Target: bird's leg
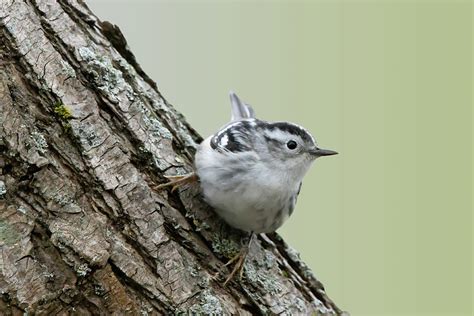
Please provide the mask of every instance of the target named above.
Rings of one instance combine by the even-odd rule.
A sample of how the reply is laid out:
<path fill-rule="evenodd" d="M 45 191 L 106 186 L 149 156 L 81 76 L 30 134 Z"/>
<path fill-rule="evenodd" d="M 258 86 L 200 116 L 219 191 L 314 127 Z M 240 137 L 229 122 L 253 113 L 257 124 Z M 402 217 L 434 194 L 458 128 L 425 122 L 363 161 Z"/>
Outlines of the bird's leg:
<path fill-rule="evenodd" d="M 246 257 L 249 251 L 250 245 L 252 241 L 254 234 L 252 231 L 248 240 L 242 247 L 238 254 L 236 255 L 232 258 L 224 265 L 225 267 L 230 265 L 236 262 L 231 272 L 228 276 L 223 284 L 225 287 L 229 281 L 233 278 L 236 273 L 239 273 L 239 279 L 242 279 L 244 265 Z"/>
<path fill-rule="evenodd" d="M 245 260 L 248 252 L 248 248 L 244 246 L 238 254 L 227 263 L 226 262 L 225 266 L 230 265 L 231 260 L 232 262 L 237 261 L 234 266 L 232 270 L 222 285 L 226 286 L 229 281 L 234 277 L 237 272 L 239 272 L 239 279 L 243 278 L 242 277 Z"/>
<path fill-rule="evenodd" d="M 171 181 L 169 182 L 152 187 L 156 190 L 160 190 L 167 187 L 171 186 L 172 187 L 171 192 L 174 192 L 175 190 L 183 185 L 195 182 L 199 179 L 198 178 L 195 172 L 194 172 L 189 173 L 184 175 L 166 176 L 164 177 Z"/>

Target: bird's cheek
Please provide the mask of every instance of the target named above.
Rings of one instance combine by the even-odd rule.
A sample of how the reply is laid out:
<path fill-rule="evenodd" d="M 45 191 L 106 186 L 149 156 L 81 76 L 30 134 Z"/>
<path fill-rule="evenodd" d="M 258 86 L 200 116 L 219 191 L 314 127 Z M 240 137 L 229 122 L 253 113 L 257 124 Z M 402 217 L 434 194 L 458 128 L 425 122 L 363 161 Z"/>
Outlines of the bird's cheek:
<path fill-rule="evenodd" d="M 317 157 L 308 153 L 306 153 L 304 154 L 305 160 L 305 162 L 311 164 L 316 158 Z"/>

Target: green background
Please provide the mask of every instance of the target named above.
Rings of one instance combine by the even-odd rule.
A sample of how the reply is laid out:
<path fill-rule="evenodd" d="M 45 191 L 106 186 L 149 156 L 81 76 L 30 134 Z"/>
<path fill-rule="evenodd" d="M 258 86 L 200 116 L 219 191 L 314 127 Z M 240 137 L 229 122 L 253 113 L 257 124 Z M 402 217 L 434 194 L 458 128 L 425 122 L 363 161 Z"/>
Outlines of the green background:
<path fill-rule="evenodd" d="M 288 120 L 301 124 L 311 131 L 322 147 L 339 151 L 341 155 L 319 159 L 306 177 L 295 213 L 280 231 L 310 265 L 337 304 L 354 315 L 470 315 L 472 311 L 472 240 L 472 168 L 472 79 L 473 7 L 470 1 L 314 1 L 309 2 L 245 1 L 109 1 L 89 0 L 89 5 L 99 17 L 119 25 L 142 66 L 157 83 L 164 96 L 179 109 L 202 135 L 208 136 L 229 119 L 228 90 L 233 89 L 246 101 L 253 105 L 259 117 L 269 120 Z"/>

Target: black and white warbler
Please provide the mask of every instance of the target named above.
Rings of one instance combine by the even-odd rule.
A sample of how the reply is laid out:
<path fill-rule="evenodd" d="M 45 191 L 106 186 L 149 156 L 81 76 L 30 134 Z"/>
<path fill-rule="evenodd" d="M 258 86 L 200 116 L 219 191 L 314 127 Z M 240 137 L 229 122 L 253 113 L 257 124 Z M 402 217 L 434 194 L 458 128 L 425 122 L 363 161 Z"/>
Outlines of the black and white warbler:
<path fill-rule="evenodd" d="M 214 208 L 218 215 L 232 227 L 251 233 L 267 233 L 276 231 L 293 212 L 304 176 L 316 158 L 337 154 L 335 151 L 320 149 L 311 135 L 307 130 L 295 124 L 287 122 L 268 122 L 257 119 L 251 106 L 241 101 L 235 93 L 231 92 L 230 97 L 232 109 L 231 121 L 214 134 L 203 141 L 197 149 L 195 160 L 195 173 L 184 177 L 170 177 L 176 180 L 161 186 L 171 185 L 176 186 L 196 179 L 196 174 L 199 178 L 204 199 Z M 243 248 L 239 256 L 231 261 L 238 261 L 226 284 L 235 272 L 242 267 L 249 246 Z"/>

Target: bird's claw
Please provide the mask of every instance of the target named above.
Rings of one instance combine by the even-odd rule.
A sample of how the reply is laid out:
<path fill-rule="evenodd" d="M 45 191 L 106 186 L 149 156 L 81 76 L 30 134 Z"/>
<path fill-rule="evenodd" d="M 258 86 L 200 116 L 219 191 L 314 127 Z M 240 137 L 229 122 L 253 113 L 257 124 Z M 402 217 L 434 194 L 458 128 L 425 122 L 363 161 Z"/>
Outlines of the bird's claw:
<path fill-rule="evenodd" d="M 234 263 L 235 261 L 235 264 L 232 270 L 228 275 L 224 282 L 223 281 L 223 286 L 226 286 L 232 279 L 238 272 L 239 276 L 239 280 L 242 280 L 244 268 L 245 259 L 248 252 L 248 248 L 246 246 L 243 250 L 242 248 L 241 251 L 233 257 L 226 263 L 224 264 L 223 268 L 228 266 Z M 219 278 L 223 269 L 222 269 L 216 273 L 213 277 L 213 279 L 220 281 Z"/>
<path fill-rule="evenodd" d="M 188 174 L 182 175 L 165 175 L 165 179 L 166 178 L 171 181 L 169 182 L 154 186 L 153 189 L 157 190 L 161 190 L 167 187 L 171 187 L 171 191 L 172 193 L 177 189 L 183 185 L 195 182 L 198 178 L 196 174 L 193 172 Z"/>

